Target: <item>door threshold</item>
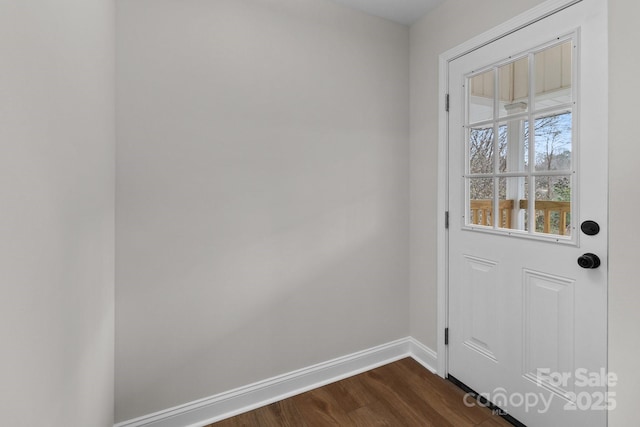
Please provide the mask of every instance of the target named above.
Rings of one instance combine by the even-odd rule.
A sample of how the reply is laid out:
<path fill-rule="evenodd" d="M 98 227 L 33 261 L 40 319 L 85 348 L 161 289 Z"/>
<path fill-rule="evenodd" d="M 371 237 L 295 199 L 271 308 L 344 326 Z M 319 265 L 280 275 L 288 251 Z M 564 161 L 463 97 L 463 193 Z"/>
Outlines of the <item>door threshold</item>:
<path fill-rule="evenodd" d="M 494 414 L 499 416 L 511 424 L 516 427 L 527 427 L 526 425 L 507 413 L 506 411 L 492 403 L 462 382 L 453 376 L 448 374 L 446 378 L 455 385 L 459 388 L 468 393 L 479 402 L 484 406 L 491 410 Z"/>

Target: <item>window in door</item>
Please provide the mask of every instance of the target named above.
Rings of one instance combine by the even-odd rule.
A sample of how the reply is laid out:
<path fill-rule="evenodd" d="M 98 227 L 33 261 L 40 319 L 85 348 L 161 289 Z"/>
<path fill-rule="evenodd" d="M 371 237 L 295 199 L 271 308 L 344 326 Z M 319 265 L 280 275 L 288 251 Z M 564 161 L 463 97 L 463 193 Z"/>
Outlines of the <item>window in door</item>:
<path fill-rule="evenodd" d="M 466 145 L 465 174 L 465 228 L 482 231 L 489 231 L 521 236 L 552 237 L 557 240 L 573 240 L 575 222 L 574 199 L 576 133 L 575 129 L 576 113 L 575 109 L 576 37 L 571 36 L 507 59 L 466 76 L 465 141 Z"/>

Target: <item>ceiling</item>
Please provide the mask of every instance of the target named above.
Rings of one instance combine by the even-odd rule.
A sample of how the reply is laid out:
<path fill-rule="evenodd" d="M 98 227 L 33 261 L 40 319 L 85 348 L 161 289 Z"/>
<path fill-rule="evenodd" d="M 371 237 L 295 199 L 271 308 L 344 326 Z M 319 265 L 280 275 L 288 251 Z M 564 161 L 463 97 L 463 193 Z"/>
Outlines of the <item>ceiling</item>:
<path fill-rule="evenodd" d="M 365 12 L 374 15 L 404 24 L 409 25 L 415 22 L 429 11 L 445 0 L 333 0 L 336 2 Z"/>

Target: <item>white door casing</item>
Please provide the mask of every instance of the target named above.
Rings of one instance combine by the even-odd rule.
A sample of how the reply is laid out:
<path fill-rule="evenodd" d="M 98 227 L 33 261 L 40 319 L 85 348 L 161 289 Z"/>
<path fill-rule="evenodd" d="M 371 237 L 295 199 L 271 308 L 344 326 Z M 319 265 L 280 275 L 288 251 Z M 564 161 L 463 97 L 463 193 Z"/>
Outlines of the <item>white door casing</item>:
<path fill-rule="evenodd" d="M 448 249 L 448 320 L 449 334 L 448 373 L 491 400 L 528 426 L 606 426 L 606 387 L 601 374 L 606 367 L 607 285 L 607 63 L 606 1 L 584 0 L 468 53 L 448 63 L 450 107 L 448 127 L 448 200 L 449 212 Z M 574 52 L 572 115 L 573 145 L 570 171 L 573 187 L 570 237 L 551 236 L 525 231 L 499 230 L 495 218 L 491 227 L 475 227 L 470 224 L 466 189 L 469 172 L 466 168 L 466 103 L 468 79 L 493 65 L 565 40 L 570 42 Z M 584 253 L 596 253 L 603 262 L 598 269 L 581 269 L 575 260 Z M 593 220 L 601 225 L 601 232 L 594 236 L 584 235 L 579 226 L 583 220 Z M 528 215 L 535 213 L 530 205 Z"/>

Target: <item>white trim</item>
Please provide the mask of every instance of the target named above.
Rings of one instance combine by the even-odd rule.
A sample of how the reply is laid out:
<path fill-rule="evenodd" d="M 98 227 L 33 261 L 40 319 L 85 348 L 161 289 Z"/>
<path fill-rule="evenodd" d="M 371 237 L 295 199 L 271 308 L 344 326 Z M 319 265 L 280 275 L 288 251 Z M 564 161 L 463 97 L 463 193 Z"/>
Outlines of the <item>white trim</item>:
<path fill-rule="evenodd" d="M 448 93 L 448 64 L 449 60 L 445 53 L 439 58 L 439 104 L 439 123 L 438 168 L 437 217 L 437 231 L 436 235 L 437 253 L 436 279 L 437 283 L 437 320 L 436 324 L 437 330 L 437 339 L 436 350 L 441 356 L 438 361 L 437 372 L 441 377 L 445 377 L 448 371 L 448 350 L 445 344 L 445 329 L 448 325 L 448 234 L 445 225 L 446 213 L 449 209 L 448 194 L 448 113 L 442 108 L 445 104 Z"/>
<path fill-rule="evenodd" d="M 432 350 L 411 337 L 407 337 L 385 344 L 301 369 L 229 391 L 130 420 L 115 424 L 116 427 L 201 427 L 272 403 L 322 386 L 378 367 L 406 357 L 412 357 L 432 372 L 437 363 L 437 354 Z"/>
<path fill-rule="evenodd" d="M 495 27 L 443 53 L 440 58 L 445 57 L 448 62 L 486 45 L 520 29 L 545 18 L 583 0 L 549 0 Z"/>
<path fill-rule="evenodd" d="M 438 166 L 437 222 L 437 344 L 436 351 L 442 356 L 437 359 L 437 374 L 444 378 L 448 372 L 447 364 L 448 358 L 447 348 L 444 344 L 444 330 L 448 324 L 448 271 L 447 267 L 448 257 L 448 234 L 444 226 L 445 220 L 445 213 L 448 209 L 448 115 L 443 108 L 439 108 Z M 549 0 L 465 42 L 439 55 L 439 105 L 443 107 L 445 103 L 445 98 L 449 88 L 448 75 L 449 63 L 455 59 L 555 13 L 583 0 Z"/>
<path fill-rule="evenodd" d="M 410 356 L 424 367 L 434 374 L 438 373 L 437 372 L 436 368 L 438 365 L 438 360 L 437 353 L 428 347 L 411 337 L 409 338 L 410 350 Z"/>

